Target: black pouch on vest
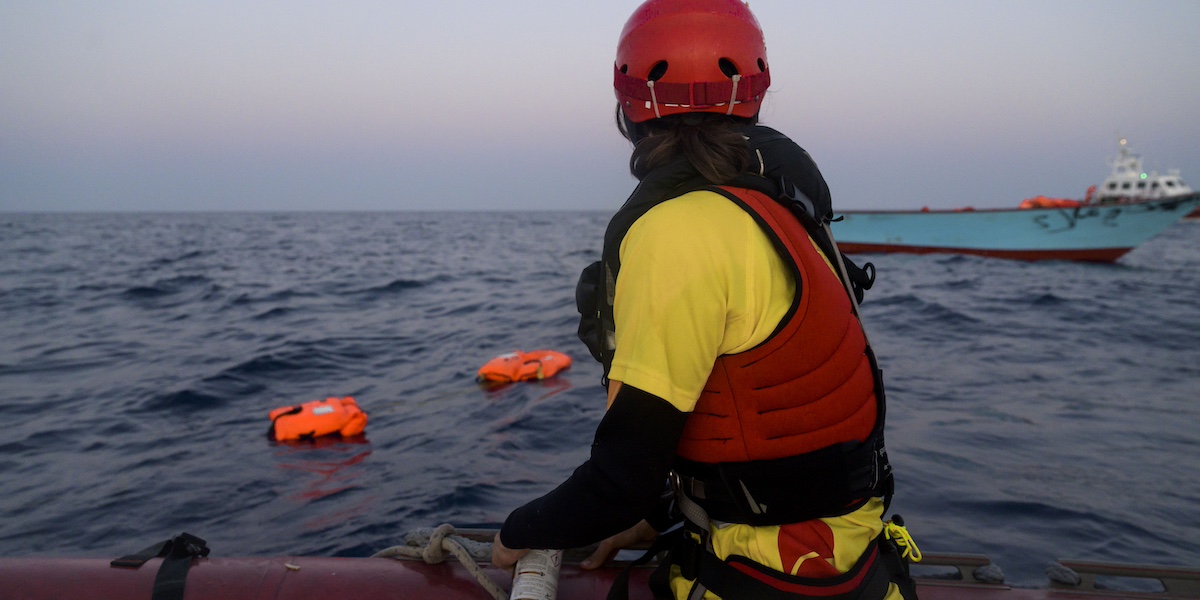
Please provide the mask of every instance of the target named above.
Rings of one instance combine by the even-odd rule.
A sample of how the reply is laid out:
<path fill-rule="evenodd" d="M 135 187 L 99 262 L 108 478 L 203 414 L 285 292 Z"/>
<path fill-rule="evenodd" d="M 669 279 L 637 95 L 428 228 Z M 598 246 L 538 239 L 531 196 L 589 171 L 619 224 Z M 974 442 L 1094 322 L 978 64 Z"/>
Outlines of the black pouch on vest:
<path fill-rule="evenodd" d="M 601 307 L 601 284 L 603 276 L 603 265 L 602 261 L 596 261 L 588 266 L 582 271 L 576 287 L 576 307 L 581 316 L 578 331 L 578 337 L 588 348 L 593 357 L 598 361 L 603 361 L 604 335 L 600 313 Z"/>

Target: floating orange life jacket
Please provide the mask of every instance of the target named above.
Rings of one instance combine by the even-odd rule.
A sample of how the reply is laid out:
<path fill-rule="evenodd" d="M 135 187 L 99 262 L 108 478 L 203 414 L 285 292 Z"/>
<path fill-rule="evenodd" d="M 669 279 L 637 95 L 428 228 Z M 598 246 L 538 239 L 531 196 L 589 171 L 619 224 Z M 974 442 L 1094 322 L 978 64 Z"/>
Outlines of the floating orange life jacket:
<path fill-rule="evenodd" d="M 326 435 L 337 434 L 347 437 L 359 434 L 364 430 L 368 420 L 367 414 L 360 409 L 352 397 L 336 398 L 331 397 L 298 405 L 274 409 L 268 414 L 273 423 L 268 433 L 275 441 L 304 440 Z"/>
<path fill-rule="evenodd" d="M 529 352 L 515 351 L 498 356 L 485 363 L 477 373 L 477 380 L 481 382 L 505 383 L 518 381 L 539 380 L 551 377 L 571 366 L 572 360 L 567 354 L 549 350 L 537 350 Z"/>

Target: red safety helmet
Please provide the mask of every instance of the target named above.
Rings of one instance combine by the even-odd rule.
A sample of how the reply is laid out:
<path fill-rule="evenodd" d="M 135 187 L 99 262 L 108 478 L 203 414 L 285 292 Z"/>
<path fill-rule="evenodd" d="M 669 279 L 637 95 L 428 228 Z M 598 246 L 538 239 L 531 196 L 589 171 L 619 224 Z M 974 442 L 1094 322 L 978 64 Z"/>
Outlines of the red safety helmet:
<path fill-rule="evenodd" d="M 620 37 L 614 69 L 614 88 L 622 110 L 631 122 L 639 123 L 669 115 L 693 112 L 721 113 L 743 117 L 755 117 L 770 81 L 762 30 L 746 3 L 740 0 L 647 0 L 628 19 Z"/>

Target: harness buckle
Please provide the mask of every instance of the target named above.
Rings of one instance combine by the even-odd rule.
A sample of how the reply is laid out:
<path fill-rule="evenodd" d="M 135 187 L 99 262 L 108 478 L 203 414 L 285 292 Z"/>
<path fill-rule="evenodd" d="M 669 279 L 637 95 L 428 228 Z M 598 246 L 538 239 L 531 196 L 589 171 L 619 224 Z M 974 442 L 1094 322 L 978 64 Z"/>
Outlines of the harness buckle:
<path fill-rule="evenodd" d="M 210 549 L 206 546 L 206 541 L 193 535 L 184 532 L 173 540 L 178 546 L 179 551 L 190 557 L 207 557 L 210 553 Z"/>
<path fill-rule="evenodd" d="M 678 497 L 681 495 L 685 495 L 691 499 L 702 500 L 706 500 L 706 486 L 703 480 L 691 477 L 684 476 L 673 470 L 670 473 L 669 479 L 673 496 Z"/>
<path fill-rule="evenodd" d="M 679 497 L 682 493 L 682 478 L 678 472 L 674 470 L 671 470 L 668 476 L 668 480 L 671 492 L 673 497 Z"/>
<path fill-rule="evenodd" d="M 887 458 L 886 448 L 881 435 L 880 438 L 876 443 L 872 453 L 872 472 L 871 491 L 876 492 L 880 491 L 880 486 L 884 479 L 891 475 L 892 467 Z"/>
<path fill-rule="evenodd" d="M 880 469 L 879 467 L 882 450 L 877 448 L 873 453 L 871 483 L 870 487 L 872 491 L 877 489 L 880 481 L 879 473 Z"/>

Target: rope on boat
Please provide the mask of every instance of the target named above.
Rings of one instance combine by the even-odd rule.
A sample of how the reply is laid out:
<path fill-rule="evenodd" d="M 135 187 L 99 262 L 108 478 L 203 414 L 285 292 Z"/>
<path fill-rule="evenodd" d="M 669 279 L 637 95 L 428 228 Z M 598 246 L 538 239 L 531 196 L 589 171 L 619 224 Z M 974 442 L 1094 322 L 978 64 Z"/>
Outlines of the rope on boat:
<path fill-rule="evenodd" d="M 476 541 L 455 535 L 455 528 L 449 524 L 443 524 L 434 529 L 422 528 L 411 531 L 406 536 L 405 545 L 387 548 L 372 556 L 399 559 L 419 559 L 429 564 L 437 564 L 445 561 L 447 551 L 451 554 L 470 571 L 480 585 L 496 600 L 509 600 L 509 594 L 493 582 L 477 562 L 491 560 L 491 544 Z"/>
<path fill-rule="evenodd" d="M 1045 574 L 1050 581 L 1070 587 L 1078 587 L 1082 582 L 1080 575 L 1073 570 L 1057 562 L 1049 564 L 1045 569 Z"/>

